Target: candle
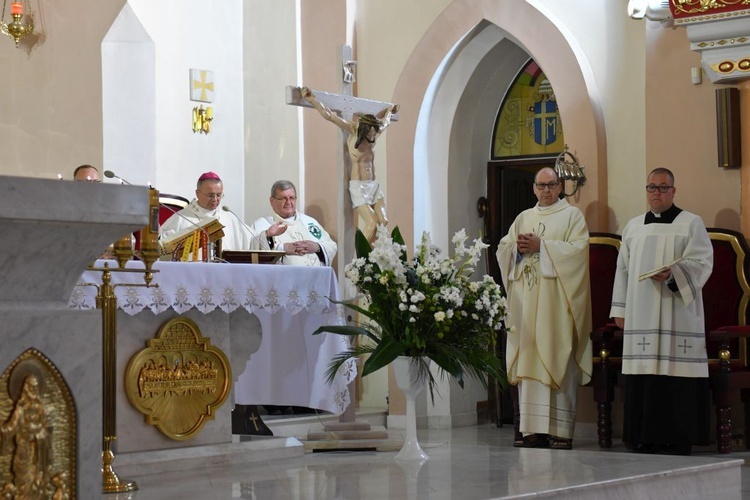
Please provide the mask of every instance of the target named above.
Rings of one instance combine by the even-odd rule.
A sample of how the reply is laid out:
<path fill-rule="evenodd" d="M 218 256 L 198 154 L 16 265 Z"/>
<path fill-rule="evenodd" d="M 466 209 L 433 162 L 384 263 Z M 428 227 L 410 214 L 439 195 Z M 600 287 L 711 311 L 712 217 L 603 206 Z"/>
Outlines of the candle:
<path fill-rule="evenodd" d="M 12 2 L 11 7 L 11 15 L 22 15 L 23 13 L 23 4 L 20 2 Z"/>

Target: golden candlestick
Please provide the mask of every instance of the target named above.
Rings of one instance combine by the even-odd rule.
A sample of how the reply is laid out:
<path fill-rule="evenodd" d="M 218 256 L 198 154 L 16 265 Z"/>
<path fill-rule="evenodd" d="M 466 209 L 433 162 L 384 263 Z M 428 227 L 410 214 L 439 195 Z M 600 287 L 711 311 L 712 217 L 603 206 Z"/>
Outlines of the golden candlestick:
<path fill-rule="evenodd" d="M 145 284 L 127 284 L 128 287 L 155 287 L 159 285 L 151 283 L 153 275 L 152 266 L 159 256 L 158 243 L 158 191 L 150 188 L 149 225 L 141 231 L 141 249 L 140 256 L 146 269 L 125 269 L 126 260 L 120 261 L 126 254 L 125 246 L 132 248 L 130 235 L 119 240 L 115 246 L 116 254 L 119 245 L 121 252 L 118 256 L 119 269 L 111 269 L 106 262 L 103 268 L 90 267 L 89 270 L 102 271 L 102 284 L 90 283 L 82 283 L 78 286 L 97 286 L 96 307 L 102 310 L 102 333 L 103 353 L 102 372 L 103 394 L 103 425 L 102 476 L 104 493 L 117 493 L 137 490 L 139 486 L 133 481 L 121 480 L 112 467 L 115 456 L 112 450 L 112 443 L 117 440 L 116 423 L 117 330 L 116 325 L 117 298 L 115 292 L 116 285 L 111 285 L 111 272 L 143 272 Z"/>

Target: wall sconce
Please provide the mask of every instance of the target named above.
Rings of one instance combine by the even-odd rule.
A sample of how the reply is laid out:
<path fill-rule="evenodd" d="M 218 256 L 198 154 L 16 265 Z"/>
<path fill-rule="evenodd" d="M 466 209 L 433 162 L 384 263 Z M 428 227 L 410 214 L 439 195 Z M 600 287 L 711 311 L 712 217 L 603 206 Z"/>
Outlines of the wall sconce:
<path fill-rule="evenodd" d="M 194 133 L 201 133 L 208 134 L 210 131 L 210 124 L 213 119 L 213 111 L 211 107 L 206 107 L 205 110 L 201 104 L 199 107 L 194 107 L 192 113 L 192 129 Z"/>
<path fill-rule="evenodd" d="M 575 195 L 579 188 L 585 184 L 586 178 L 584 171 L 584 167 L 580 165 L 576 157 L 568 151 L 567 143 L 562 153 L 556 159 L 554 168 L 557 173 L 559 181 L 563 183 L 562 193 L 567 197 Z M 574 185 L 572 192 L 568 193 L 565 190 L 565 181 L 572 181 Z"/>
<path fill-rule="evenodd" d="M 10 13 L 13 21 L 7 24 L 4 17 L 8 0 L 4 0 L 2 16 L 0 20 L 0 30 L 5 34 L 13 38 L 16 48 L 17 48 L 21 39 L 34 32 L 34 27 L 33 16 L 26 14 L 27 23 L 20 22 L 24 16 L 24 4 L 18 0 L 11 3 L 11 9 Z"/>

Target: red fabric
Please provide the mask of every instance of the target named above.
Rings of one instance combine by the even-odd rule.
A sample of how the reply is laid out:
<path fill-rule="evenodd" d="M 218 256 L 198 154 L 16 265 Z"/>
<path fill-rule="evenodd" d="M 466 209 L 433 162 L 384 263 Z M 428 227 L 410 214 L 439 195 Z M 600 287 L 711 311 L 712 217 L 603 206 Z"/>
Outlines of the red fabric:
<path fill-rule="evenodd" d="M 677 19 L 683 18 L 711 16 L 712 19 L 719 15 L 734 11 L 746 10 L 747 6 L 740 2 L 733 1 L 731 4 L 727 4 L 725 0 L 717 0 L 706 5 L 700 0 L 671 0 L 670 5 L 670 9 L 674 18 Z"/>

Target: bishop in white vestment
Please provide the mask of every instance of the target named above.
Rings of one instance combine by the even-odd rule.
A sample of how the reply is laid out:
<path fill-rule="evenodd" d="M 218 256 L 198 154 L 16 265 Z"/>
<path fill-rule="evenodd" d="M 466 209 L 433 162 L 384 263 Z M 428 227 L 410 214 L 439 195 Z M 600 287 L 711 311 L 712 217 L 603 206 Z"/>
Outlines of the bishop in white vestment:
<path fill-rule="evenodd" d="M 222 250 L 247 250 L 253 248 L 258 237 L 233 213 L 221 210 L 220 205 L 223 195 L 223 184 L 217 173 L 208 172 L 201 175 L 197 183 L 194 199 L 183 209 L 174 214 L 161 225 L 160 239 L 167 239 L 182 231 L 189 229 L 198 230 L 197 226 L 211 219 L 217 219 L 223 226 Z"/>
<path fill-rule="evenodd" d="M 539 202 L 536 206 L 521 213 L 498 246 L 497 257 L 506 289 L 509 311 L 506 358 L 509 381 L 519 387 L 520 431 L 525 438 L 515 446 L 546 447 L 548 434 L 550 447 L 566 449 L 571 448 L 576 414 L 576 394 L 578 386 L 588 383 L 592 370 L 592 350 L 589 336 L 591 329 L 591 308 L 588 257 L 589 233 L 582 212 L 559 197 L 562 188 L 554 170 L 545 167 L 537 174 L 534 190 Z"/>
<path fill-rule="evenodd" d="M 709 434 L 710 404 L 708 398 L 708 374 L 702 289 L 712 272 L 713 250 L 709 236 L 700 217 L 680 209 L 672 203 L 675 192 L 673 173 L 660 167 L 648 176 L 647 194 L 651 211 L 629 221 L 623 232 L 614 285 L 611 315 L 623 330 L 622 374 L 626 375 L 624 425 L 623 440 L 635 451 L 649 453 L 690 454 L 692 444 L 708 444 Z M 679 261 L 651 277 L 641 279 L 642 274 Z"/>

